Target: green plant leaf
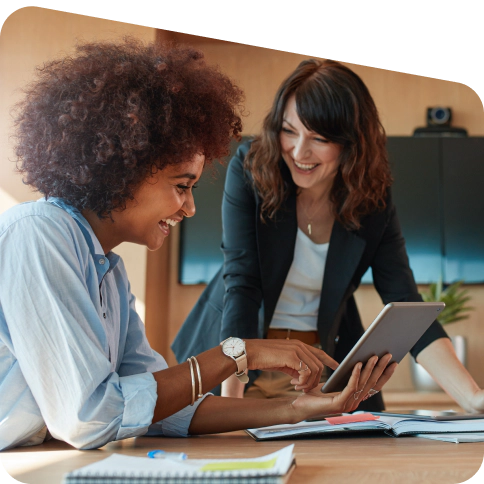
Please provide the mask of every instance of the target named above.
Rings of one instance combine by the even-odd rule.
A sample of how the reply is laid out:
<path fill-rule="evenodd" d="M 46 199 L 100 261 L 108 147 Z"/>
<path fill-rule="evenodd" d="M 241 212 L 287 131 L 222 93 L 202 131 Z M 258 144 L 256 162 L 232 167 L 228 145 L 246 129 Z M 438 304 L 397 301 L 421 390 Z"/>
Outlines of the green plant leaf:
<path fill-rule="evenodd" d="M 444 289 L 442 279 L 440 280 L 429 285 L 429 290 L 422 294 L 422 299 L 426 302 L 444 302 L 446 306 L 437 319 L 443 325 L 466 319 L 470 316 L 467 313 L 475 309 L 474 307 L 466 305 L 471 299 L 466 289 L 462 288 L 464 282 L 462 279 L 451 284 Z"/>

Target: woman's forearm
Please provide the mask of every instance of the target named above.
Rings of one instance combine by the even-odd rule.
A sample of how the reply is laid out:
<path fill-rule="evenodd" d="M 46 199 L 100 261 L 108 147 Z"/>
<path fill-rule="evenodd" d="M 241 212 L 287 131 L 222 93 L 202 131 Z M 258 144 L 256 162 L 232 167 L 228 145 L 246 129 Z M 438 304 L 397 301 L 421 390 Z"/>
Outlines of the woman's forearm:
<path fill-rule="evenodd" d="M 261 369 L 282 371 L 291 376 L 292 382 L 297 390 L 309 391 L 318 385 L 325 364 L 334 370 L 339 364 L 322 351 L 296 340 L 245 340 L 248 369 Z M 157 422 L 177 412 L 191 403 L 193 387 L 189 364 L 185 363 L 152 374 L 157 384 L 157 401 L 154 411 L 153 422 Z M 196 394 L 203 394 L 212 389 L 237 371 L 236 361 L 222 353 L 222 348 L 219 346 L 202 353 L 196 357 L 200 367 L 202 388 L 200 388 L 197 371 L 193 372 Z"/>
<path fill-rule="evenodd" d="M 192 419 L 189 429 L 191 435 L 225 432 L 250 428 L 254 428 L 285 423 L 294 423 L 303 419 L 303 417 L 298 418 L 292 404 L 294 397 L 286 397 L 274 399 L 248 399 L 217 397 L 212 396 L 206 398 L 199 406 Z"/>
<path fill-rule="evenodd" d="M 479 390 L 479 387 L 467 370 L 458 359 L 452 344 L 448 338 L 440 338 L 433 342 L 419 353 L 417 357 L 417 362 L 421 364 L 448 394 L 464 409 L 469 412 L 473 412 L 474 408 L 470 404 L 473 397 Z"/>

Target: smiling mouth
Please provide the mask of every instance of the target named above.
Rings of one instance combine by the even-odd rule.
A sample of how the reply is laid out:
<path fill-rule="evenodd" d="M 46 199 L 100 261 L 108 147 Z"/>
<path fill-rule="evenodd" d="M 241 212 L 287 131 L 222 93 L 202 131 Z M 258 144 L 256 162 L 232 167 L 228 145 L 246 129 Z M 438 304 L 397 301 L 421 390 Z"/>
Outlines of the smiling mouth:
<path fill-rule="evenodd" d="M 308 172 L 312 170 L 316 167 L 320 165 L 316 164 L 305 164 L 294 161 L 295 166 L 299 169 L 303 171 Z"/>
<path fill-rule="evenodd" d="M 158 222 L 158 225 L 164 235 L 167 236 L 170 234 L 170 226 L 174 227 L 178 222 L 177 220 L 169 219 L 163 219 Z"/>
<path fill-rule="evenodd" d="M 160 223 L 164 223 L 164 224 L 173 226 L 174 228 L 178 222 L 178 221 L 171 219 L 162 219 Z"/>

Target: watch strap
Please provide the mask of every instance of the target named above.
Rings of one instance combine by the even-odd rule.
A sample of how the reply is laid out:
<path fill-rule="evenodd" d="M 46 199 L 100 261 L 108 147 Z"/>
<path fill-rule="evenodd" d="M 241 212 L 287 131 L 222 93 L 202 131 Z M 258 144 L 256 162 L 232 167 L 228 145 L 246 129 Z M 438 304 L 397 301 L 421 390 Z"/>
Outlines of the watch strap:
<path fill-rule="evenodd" d="M 238 379 L 240 381 L 245 384 L 249 382 L 249 378 L 247 374 L 244 372 L 240 373 L 235 373 L 235 375 Z"/>
<path fill-rule="evenodd" d="M 245 352 L 243 354 L 235 358 L 235 361 L 237 365 L 237 370 L 236 375 L 240 374 L 245 373 L 245 372 L 247 368 L 247 356 Z"/>

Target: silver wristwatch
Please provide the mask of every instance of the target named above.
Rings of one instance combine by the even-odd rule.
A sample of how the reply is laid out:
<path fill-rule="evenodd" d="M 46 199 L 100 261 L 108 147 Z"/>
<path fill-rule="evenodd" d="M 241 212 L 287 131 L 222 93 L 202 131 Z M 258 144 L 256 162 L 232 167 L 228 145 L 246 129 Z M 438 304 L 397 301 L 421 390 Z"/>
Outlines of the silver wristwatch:
<path fill-rule="evenodd" d="M 237 371 L 235 374 L 238 379 L 243 383 L 247 383 L 249 380 L 247 373 L 246 375 L 247 365 L 247 357 L 245 347 L 245 343 L 242 339 L 235 337 L 230 337 L 220 343 L 223 353 L 227 356 L 231 358 L 236 362 L 237 366 Z"/>

